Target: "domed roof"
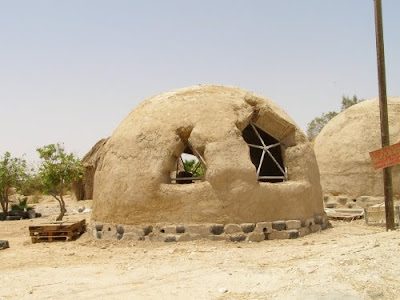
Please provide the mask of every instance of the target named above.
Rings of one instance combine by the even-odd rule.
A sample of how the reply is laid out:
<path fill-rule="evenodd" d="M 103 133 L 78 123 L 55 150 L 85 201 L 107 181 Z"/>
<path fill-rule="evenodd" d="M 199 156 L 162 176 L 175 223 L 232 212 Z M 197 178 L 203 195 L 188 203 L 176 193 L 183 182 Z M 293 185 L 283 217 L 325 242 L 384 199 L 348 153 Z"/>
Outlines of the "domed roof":
<path fill-rule="evenodd" d="M 323 213 L 322 200 L 318 169 L 314 154 L 304 135 L 286 113 L 270 100 L 237 88 L 207 85 L 185 88 L 161 94 L 147 99 L 125 118 L 105 145 L 95 176 L 93 220 L 131 224 L 159 222 L 221 222 L 255 222 L 269 220 L 301 219 Z M 196 164 L 202 168 L 201 172 L 194 171 L 188 175 L 188 170 L 180 171 L 184 163 L 181 154 L 193 155 Z"/>
<path fill-rule="evenodd" d="M 361 102 L 347 109 L 332 119 L 323 129 L 315 140 L 314 149 L 318 163 L 321 176 L 321 183 L 324 193 L 329 193 L 334 195 L 343 194 L 355 198 L 363 195 L 368 196 L 383 196 L 383 186 L 382 171 L 375 171 L 370 159 L 369 152 L 376 150 L 381 148 L 380 121 L 379 101 L 376 99 Z M 390 140 L 391 144 L 400 142 L 400 98 L 388 98 L 388 105 L 389 122 L 390 134 Z M 394 193 L 398 198 L 400 193 L 400 165 L 392 167 Z"/>

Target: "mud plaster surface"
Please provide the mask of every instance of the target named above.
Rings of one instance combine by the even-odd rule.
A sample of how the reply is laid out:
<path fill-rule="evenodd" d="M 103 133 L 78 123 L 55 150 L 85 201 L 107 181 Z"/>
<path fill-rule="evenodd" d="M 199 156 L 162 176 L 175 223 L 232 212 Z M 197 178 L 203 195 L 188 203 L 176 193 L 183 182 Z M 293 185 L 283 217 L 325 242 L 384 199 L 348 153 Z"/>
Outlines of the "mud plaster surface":
<path fill-rule="evenodd" d="M 304 135 L 290 118 L 272 101 L 241 89 L 215 86 L 195 86 L 166 93 L 150 98 L 137 107 L 117 128 L 106 145 L 95 176 L 93 218 L 97 221 L 126 224 L 133 224 L 163 222 L 177 223 L 181 222 L 208 223 L 239 223 L 308 218 L 323 213 L 322 197 L 318 170 L 314 154 Z M 289 173 L 289 181 L 282 183 L 259 183 L 256 179 L 256 169 L 250 160 L 249 149 L 240 132 L 249 124 L 250 120 L 263 130 L 282 143 L 283 159 Z M 185 185 L 170 184 L 170 172 L 174 170 L 175 162 L 185 147 L 186 141 L 204 157 L 206 164 L 206 174 L 203 182 Z"/>
<path fill-rule="evenodd" d="M 368 153 L 381 148 L 380 126 L 379 103 L 377 99 L 364 101 L 355 105 L 344 111 L 332 119 L 323 129 L 315 140 L 314 149 L 319 166 L 321 177 L 321 183 L 324 193 L 328 194 L 337 195 L 343 194 L 355 199 L 361 196 L 383 196 L 383 174 L 382 170 L 375 171 Z M 391 144 L 400 142 L 400 98 L 389 98 L 388 103 L 390 138 Z M 400 200 L 400 165 L 392 166 L 393 194 L 395 199 Z"/>

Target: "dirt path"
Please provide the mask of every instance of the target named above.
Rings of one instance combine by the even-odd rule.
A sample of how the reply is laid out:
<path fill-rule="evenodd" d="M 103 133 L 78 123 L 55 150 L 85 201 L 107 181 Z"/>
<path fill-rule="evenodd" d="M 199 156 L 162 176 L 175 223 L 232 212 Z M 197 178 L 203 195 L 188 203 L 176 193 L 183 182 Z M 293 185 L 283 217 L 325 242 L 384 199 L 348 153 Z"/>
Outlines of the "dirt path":
<path fill-rule="evenodd" d="M 27 226 L 41 223 L 56 216 L 57 204 L 49 201 L 37 205 L 37 210 L 45 210 L 49 217 L 32 220 L 0 222 L 0 239 L 9 240 L 10 248 L 0 251 L 2 261 L 1 274 L 0 299 L 191 299 L 400 299 L 400 231 L 385 232 L 383 228 L 365 226 L 363 220 L 350 223 L 333 222 L 334 228 L 294 240 L 276 240 L 259 243 L 239 243 L 202 241 L 177 243 L 93 241 L 87 232 L 76 241 L 31 244 Z M 69 201 L 69 210 L 74 212 L 80 204 L 90 208 L 90 201 L 77 202 Z M 90 214 L 72 214 L 66 220 L 90 219 Z"/>

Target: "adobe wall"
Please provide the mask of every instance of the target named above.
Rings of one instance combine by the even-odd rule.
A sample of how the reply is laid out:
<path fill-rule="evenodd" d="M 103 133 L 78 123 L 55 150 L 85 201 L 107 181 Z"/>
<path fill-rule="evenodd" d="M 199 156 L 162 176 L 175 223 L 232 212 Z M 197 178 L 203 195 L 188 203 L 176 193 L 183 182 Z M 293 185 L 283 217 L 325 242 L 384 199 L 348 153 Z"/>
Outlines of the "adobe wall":
<path fill-rule="evenodd" d="M 372 203 L 367 197 L 383 197 L 383 179 L 382 170 L 375 171 L 368 153 L 381 148 L 379 103 L 377 99 L 364 101 L 349 108 L 332 119 L 323 129 L 315 140 L 314 148 L 321 175 L 321 183 L 324 193 L 336 196 L 345 196 L 356 205 L 363 207 L 365 204 Z M 388 98 L 388 107 L 390 138 L 391 144 L 400 142 L 400 98 Z M 392 166 L 393 190 L 394 198 L 400 200 L 400 165 Z M 382 202 L 382 198 L 377 202 Z"/>
<path fill-rule="evenodd" d="M 165 223 L 179 224 L 186 223 L 206 223 L 235 224 L 283 220 L 302 220 L 323 214 L 322 196 L 318 169 L 314 153 L 304 135 L 290 118 L 272 101 L 239 89 L 216 86 L 197 86 L 169 92 L 150 98 L 137 107 L 119 126 L 106 144 L 95 175 L 94 198 L 92 220 L 96 222 L 131 225 Z M 250 160 L 249 149 L 240 132 L 248 125 L 250 121 L 281 142 L 285 165 L 288 169 L 289 180 L 281 183 L 266 183 L 257 181 L 255 167 Z M 170 183 L 170 173 L 174 168 L 175 161 L 182 151 L 185 139 L 203 156 L 206 163 L 206 174 L 203 182 L 182 185 Z"/>

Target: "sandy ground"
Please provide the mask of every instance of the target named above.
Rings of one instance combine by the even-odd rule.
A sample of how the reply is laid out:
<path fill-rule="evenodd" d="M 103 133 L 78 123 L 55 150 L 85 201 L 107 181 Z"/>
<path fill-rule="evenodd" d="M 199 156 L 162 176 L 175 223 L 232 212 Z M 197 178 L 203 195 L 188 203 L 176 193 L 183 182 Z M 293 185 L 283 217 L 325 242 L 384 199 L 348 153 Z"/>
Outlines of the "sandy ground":
<path fill-rule="evenodd" d="M 9 299 L 400 299 L 400 231 L 387 232 L 381 227 L 367 227 L 362 220 L 347 223 L 336 221 L 331 229 L 294 240 L 277 240 L 258 243 L 241 243 L 204 241 L 173 243 L 151 242 L 94 241 L 87 232 L 75 241 L 32 244 L 29 237 L 28 226 L 56 219 L 57 203 L 48 199 L 36 205 L 36 210 L 44 214 L 42 219 L 0 222 L 0 239 L 9 240 L 10 248 L 0 251 L 1 265 L 0 300 Z M 67 207 L 72 213 L 80 206 L 91 207 L 91 201 L 76 202 L 69 198 Z M 64 220 L 90 220 L 90 213 L 82 214 L 76 213 L 68 216 Z"/>

